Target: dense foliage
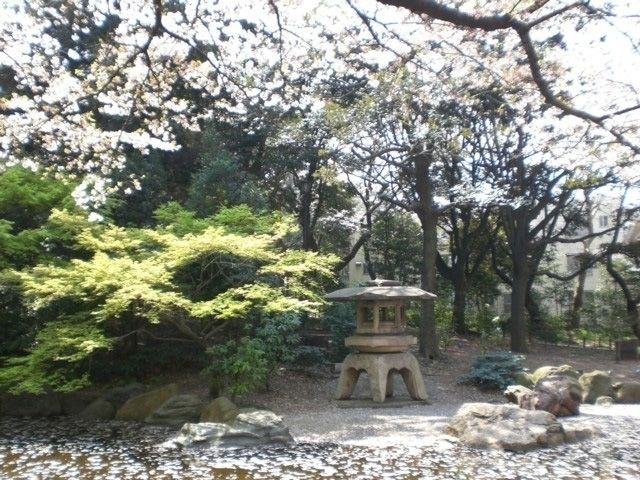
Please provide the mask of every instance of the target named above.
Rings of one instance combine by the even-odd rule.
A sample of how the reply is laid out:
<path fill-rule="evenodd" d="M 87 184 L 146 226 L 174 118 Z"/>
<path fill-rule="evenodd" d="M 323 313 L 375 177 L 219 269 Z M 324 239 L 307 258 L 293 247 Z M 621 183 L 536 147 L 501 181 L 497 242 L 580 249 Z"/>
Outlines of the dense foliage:
<path fill-rule="evenodd" d="M 280 214 L 257 214 L 245 206 L 221 209 L 215 216 L 200 219 L 174 202 L 156 210 L 157 227 L 153 228 L 123 228 L 112 224 L 88 222 L 83 213 L 54 209 L 47 223 L 68 234 L 64 239 L 67 247 L 78 253 L 70 258 L 51 257 L 30 268 L 4 271 L 3 288 L 20 288 L 26 316 L 39 325 L 34 341 L 26 349 L 25 354 L 8 358 L 0 374 L 1 385 L 14 391 L 39 391 L 43 389 L 72 390 L 87 385 L 103 366 L 105 351 L 126 361 L 127 355 L 149 343 L 161 341 L 182 343 L 211 357 L 209 370 L 215 380 L 236 393 L 263 383 L 275 362 L 285 360 L 296 338 L 292 335 L 299 323 L 299 312 L 316 313 L 322 304 L 321 294 L 333 278 L 333 258 L 289 248 L 289 238 L 296 230 L 289 218 Z"/>

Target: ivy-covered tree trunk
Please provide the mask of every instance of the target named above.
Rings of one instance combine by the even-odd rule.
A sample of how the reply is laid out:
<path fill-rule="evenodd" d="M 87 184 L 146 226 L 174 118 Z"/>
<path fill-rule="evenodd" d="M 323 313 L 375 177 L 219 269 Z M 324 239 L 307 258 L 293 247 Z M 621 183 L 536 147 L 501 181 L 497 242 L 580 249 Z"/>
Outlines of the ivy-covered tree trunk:
<path fill-rule="evenodd" d="M 529 288 L 530 274 L 528 259 L 528 226 L 527 213 L 525 209 L 521 208 L 516 210 L 509 209 L 505 210 L 505 225 L 512 255 L 512 283 L 510 329 L 510 340 L 511 352 L 527 353 L 527 329 L 525 313 Z"/>
<path fill-rule="evenodd" d="M 429 159 L 425 154 L 416 155 L 414 162 L 416 173 L 416 191 L 419 201 L 418 215 L 420 222 L 423 236 L 422 243 L 422 263 L 421 286 L 425 291 L 435 292 L 436 288 L 437 227 L 437 216 L 433 204 L 433 185 L 429 175 Z M 434 300 L 421 301 L 421 316 L 419 334 L 419 349 L 421 354 L 429 359 L 437 358 L 440 354 L 437 335 Z"/>

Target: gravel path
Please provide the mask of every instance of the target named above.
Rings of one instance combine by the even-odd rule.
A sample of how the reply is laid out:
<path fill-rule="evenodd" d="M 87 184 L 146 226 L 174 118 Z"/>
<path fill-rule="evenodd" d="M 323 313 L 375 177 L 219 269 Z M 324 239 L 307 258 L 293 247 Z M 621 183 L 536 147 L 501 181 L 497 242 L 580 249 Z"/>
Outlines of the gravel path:
<path fill-rule="evenodd" d="M 350 445 L 385 447 L 392 446 L 430 446 L 455 441 L 452 437 L 445 434 L 443 430 L 448 420 L 459 409 L 459 404 L 450 404 L 441 405 L 422 405 L 393 408 L 368 409 L 364 408 L 333 408 L 311 414 L 305 413 L 284 414 L 283 418 L 296 440 L 303 442 L 329 442 Z M 604 407 L 583 404 L 580 416 L 560 419 L 562 422 L 573 423 L 587 422 L 605 433 L 612 430 L 611 424 L 618 424 L 621 419 L 635 426 L 636 432 L 640 432 L 640 405 L 615 405 Z"/>
<path fill-rule="evenodd" d="M 123 422 L 106 422 L 90 424 L 70 419 L 0 419 L 0 479 L 137 480 L 197 480 L 212 478 L 245 480 L 260 479 L 337 479 L 354 480 L 391 479 L 414 480 L 429 478 L 440 480 L 638 480 L 640 476 L 640 454 L 637 437 L 640 430 L 640 406 L 586 407 L 580 416 L 566 421 L 571 422 L 588 422 L 601 428 L 603 435 L 587 441 L 524 453 L 478 450 L 465 447 L 440 435 L 438 424 L 443 418 L 428 414 L 430 406 L 383 410 L 358 409 L 327 411 L 304 418 L 295 413 L 286 417 L 298 437 L 293 446 L 219 451 L 214 449 L 177 450 L 164 448 L 162 444 L 173 432 L 168 429 Z M 351 422 L 340 427 L 339 421 Z"/>

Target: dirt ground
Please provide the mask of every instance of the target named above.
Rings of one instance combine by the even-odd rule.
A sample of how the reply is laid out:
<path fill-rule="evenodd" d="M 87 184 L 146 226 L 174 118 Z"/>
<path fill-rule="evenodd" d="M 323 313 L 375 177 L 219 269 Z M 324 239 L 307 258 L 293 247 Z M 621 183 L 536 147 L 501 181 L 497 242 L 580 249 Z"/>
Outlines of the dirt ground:
<path fill-rule="evenodd" d="M 495 347 L 489 349 L 478 341 L 462 338 L 454 338 L 444 351 L 441 359 L 427 362 L 420 358 L 422 370 L 431 404 L 445 413 L 465 402 L 503 402 L 501 392 L 481 392 L 476 387 L 457 383 L 460 376 L 467 372 L 475 357 L 484 351 L 500 349 Z M 237 399 L 240 404 L 263 406 L 283 415 L 308 411 L 319 412 L 334 409 L 337 403 L 333 398 L 339 373 L 330 368 L 316 370 L 302 370 L 280 369 L 272 377 L 269 391 Z M 568 364 L 581 371 L 603 370 L 611 372 L 616 381 L 626 379 L 640 381 L 640 362 L 632 361 L 616 362 L 613 350 L 575 346 L 563 346 L 535 343 L 530 346 L 530 351 L 525 357 L 524 364 L 531 372 L 540 366 Z M 368 397 L 368 387 L 366 378 L 360 377 L 355 395 L 364 398 Z M 401 383 L 397 381 L 399 396 L 407 395 Z"/>

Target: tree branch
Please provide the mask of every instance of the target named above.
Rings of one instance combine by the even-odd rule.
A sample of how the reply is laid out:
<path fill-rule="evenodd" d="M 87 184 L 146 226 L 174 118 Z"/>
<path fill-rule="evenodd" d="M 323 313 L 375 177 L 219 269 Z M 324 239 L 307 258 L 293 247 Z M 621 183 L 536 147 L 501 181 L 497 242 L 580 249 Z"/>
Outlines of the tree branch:
<path fill-rule="evenodd" d="M 530 22 L 526 22 L 518 19 L 509 14 L 483 15 L 476 15 L 464 12 L 457 8 L 446 6 L 435 0 L 377 0 L 381 3 L 405 8 L 419 15 L 425 15 L 457 26 L 482 30 L 488 32 L 499 30 L 513 30 L 518 34 L 521 46 L 526 55 L 529 68 L 533 80 L 546 103 L 557 108 L 567 114 L 597 125 L 615 138 L 617 142 L 633 151 L 635 155 L 640 155 L 640 145 L 636 145 L 621 132 L 604 124 L 605 120 L 622 113 L 598 115 L 576 108 L 553 92 L 548 81 L 543 77 L 538 55 L 530 36 L 530 30 L 535 26 L 553 17 L 575 8 L 582 7 L 588 8 L 588 0 L 575 2 Z M 640 108 L 635 106 L 618 111 L 624 113 Z"/>

